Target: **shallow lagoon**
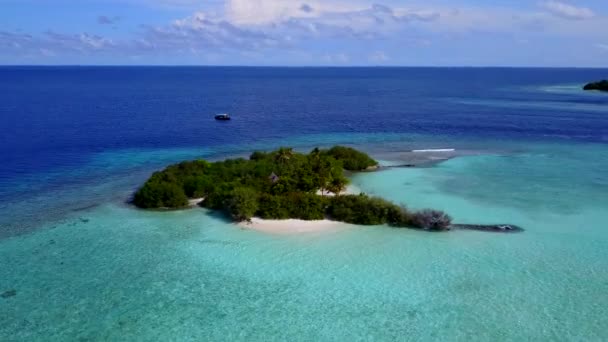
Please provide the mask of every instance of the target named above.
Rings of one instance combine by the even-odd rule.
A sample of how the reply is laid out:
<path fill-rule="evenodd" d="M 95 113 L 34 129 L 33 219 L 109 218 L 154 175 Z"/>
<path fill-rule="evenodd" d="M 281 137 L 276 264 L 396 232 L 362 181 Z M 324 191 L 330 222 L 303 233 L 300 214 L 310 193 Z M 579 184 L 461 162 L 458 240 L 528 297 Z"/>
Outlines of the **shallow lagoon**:
<path fill-rule="evenodd" d="M 438 234 L 382 227 L 345 227 L 339 232 L 278 236 L 242 229 L 203 209 L 171 212 L 149 212 L 132 209 L 116 197 L 96 207 L 77 211 L 36 232 L 0 240 L 0 291 L 16 289 L 16 296 L 0 299 L 0 310 L 3 314 L 0 337 L 11 340 L 227 340 L 310 339 L 495 340 L 605 340 L 608 321 L 604 311 L 608 304 L 608 235 L 604 225 L 608 220 L 606 183 L 601 171 L 608 155 L 604 145 L 537 145 L 509 146 L 511 153 L 466 155 L 426 168 L 397 168 L 354 176 L 353 183 L 365 192 L 408 204 L 412 208 L 434 207 L 448 210 L 458 222 L 494 223 L 507 221 L 527 228 L 525 233 L 508 235 L 468 231 Z M 382 157 L 398 156 L 403 148 L 392 148 Z"/>

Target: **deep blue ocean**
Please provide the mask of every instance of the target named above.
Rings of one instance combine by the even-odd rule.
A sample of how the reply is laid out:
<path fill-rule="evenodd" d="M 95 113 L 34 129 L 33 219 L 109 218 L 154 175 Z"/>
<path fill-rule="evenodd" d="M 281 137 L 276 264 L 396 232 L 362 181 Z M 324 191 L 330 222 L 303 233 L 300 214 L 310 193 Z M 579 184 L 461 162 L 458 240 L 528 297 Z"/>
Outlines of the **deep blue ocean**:
<path fill-rule="evenodd" d="M 376 340 L 606 340 L 608 296 L 608 235 L 605 230 L 608 196 L 608 94 L 581 91 L 584 83 L 608 77 L 608 69 L 446 68 L 265 68 L 243 67 L 0 67 L 0 294 L 11 294 L 0 298 L 0 340 L 348 340 L 366 337 Z M 470 232 L 440 235 L 369 228 L 325 235 L 276 237 L 239 229 L 201 209 L 168 213 L 138 211 L 126 204 L 133 191 L 154 171 L 172 162 L 200 157 L 214 159 L 287 145 L 303 149 L 340 143 L 361 147 L 386 164 L 399 163 L 411 149 L 455 148 L 462 155 L 433 167 L 391 170 L 352 178 L 362 191 L 416 207 L 436 207 L 446 210 L 460 222 L 508 222 L 525 226 L 526 233 L 509 237 Z M 233 120 L 221 123 L 212 119 L 216 113 L 230 113 Z"/>
<path fill-rule="evenodd" d="M 608 142 L 608 98 L 599 94 L 584 94 L 576 87 L 607 74 L 608 70 L 582 69 L 426 68 L 269 68 L 205 67 L 0 67 L 0 200 L 12 195 L 15 185 L 23 186 L 22 181 L 27 178 L 35 182 L 41 173 L 75 168 L 89 161 L 92 156 L 103 152 L 138 149 L 197 147 L 213 148 L 229 145 L 246 145 L 266 140 L 318 134 L 352 133 L 407 133 L 450 137 L 506 139 L 539 139 L 596 142 Z M 229 112 L 235 119 L 230 122 L 214 122 L 213 114 Z"/>
<path fill-rule="evenodd" d="M 584 69 L 408 68 L 294 68 L 116 67 L 1 67 L 0 72 L 0 150 L 1 160 L 0 179 L 4 180 L 26 173 L 73 165 L 93 154 L 104 151 L 134 148 L 158 148 L 246 144 L 262 140 L 310 134 L 337 133 L 408 133 L 512 139 L 563 139 L 596 142 L 608 142 L 607 97 L 564 91 L 538 91 L 544 87 L 559 85 L 580 85 L 608 74 L 608 70 Z M 228 123 L 219 123 L 212 120 L 214 113 L 229 112 L 236 119 Z"/>

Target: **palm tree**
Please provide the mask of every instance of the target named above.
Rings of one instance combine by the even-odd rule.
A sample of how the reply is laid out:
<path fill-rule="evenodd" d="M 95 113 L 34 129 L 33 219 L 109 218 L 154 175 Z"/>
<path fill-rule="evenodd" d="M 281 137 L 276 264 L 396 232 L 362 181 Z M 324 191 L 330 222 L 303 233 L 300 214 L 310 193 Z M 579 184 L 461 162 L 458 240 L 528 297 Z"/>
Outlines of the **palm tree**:
<path fill-rule="evenodd" d="M 323 196 L 325 190 L 328 190 L 330 184 L 333 177 L 332 172 L 332 163 L 328 159 L 321 156 L 317 165 L 315 169 L 318 185 Z"/>
<path fill-rule="evenodd" d="M 333 193 L 337 196 L 340 195 L 341 192 L 345 190 L 345 189 L 348 184 L 348 179 L 341 177 L 337 176 L 339 177 L 333 177 L 330 181 L 327 186 L 327 190 L 328 190 Z"/>
<path fill-rule="evenodd" d="M 312 161 L 314 166 L 318 166 L 320 162 L 321 158 L 321 150 L 317 147 L 311 151 L 309 155 L 311 160 Z"/>
<path fill-rule="evenodd" d="M 293 157 L 294 153 L 292 148 L 288 148 L 282 147 L 277 151 L 276 157 L 275 157 L 277 162 L 281 164 L 285 164 Z"/>

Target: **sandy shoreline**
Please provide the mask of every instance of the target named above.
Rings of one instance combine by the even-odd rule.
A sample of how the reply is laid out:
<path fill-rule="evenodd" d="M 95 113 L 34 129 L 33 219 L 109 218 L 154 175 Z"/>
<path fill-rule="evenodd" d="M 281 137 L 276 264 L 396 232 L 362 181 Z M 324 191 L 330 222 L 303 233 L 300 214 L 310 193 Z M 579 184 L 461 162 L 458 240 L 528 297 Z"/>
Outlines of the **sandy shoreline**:
<path fill-rule="evenodd" d="M 343 223 L 335 221 L 325 220 L 308 221 L 295 219 L 281 220 L 266 220 L 258 218 L 252 218 L 251 222 L 246 222 L 238 223 L 238 226 L 244 229 L 249 229 L 272 234 L 298 234 L 307 233 L 330 232 L 337 231 L 343 229 L 346 225 Z"/>

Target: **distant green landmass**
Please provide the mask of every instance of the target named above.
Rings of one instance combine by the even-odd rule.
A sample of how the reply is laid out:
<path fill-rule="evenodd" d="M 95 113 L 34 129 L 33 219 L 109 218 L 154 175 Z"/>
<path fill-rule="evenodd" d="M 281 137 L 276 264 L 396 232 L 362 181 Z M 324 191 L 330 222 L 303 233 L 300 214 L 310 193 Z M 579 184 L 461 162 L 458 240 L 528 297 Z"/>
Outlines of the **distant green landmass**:
<path fill-rule="evenodd" d="M 362 225 L 390 225 L 396 227 L 407 227 L 434 230 L 448 230 L 452 219 L 443 212 L 432 210 L 412 212 L 403 207 L 382 199 L 363 194 L 357 195 L 342 194 L 349 182 L 343 171 L 359 172 L 376 169 L 379 164 L 366 154 L 348 147 L 336 146 L 326 150 L 316 148 L 307 154 L 297 153 L 291 148 L 281 148 L 272 152 L 254 152 L 248 160 L 243 158 L 214 162 L 199 160 L 183 162 L 168 167 L 164 170 L 156 173 L 135 193 L 133 203 L 140 208 L 181 208 L 187 206 L 190 198 L 204 198 L 200 205 L 224 212 L 236 221 L 246 221 L 255 216 L 265 219 L 288 219 L 317 220 L 328 218 L 337 221 Z M 329 191 L 336 196 L 324 196 Z"/>
<path fill-rule="evenodd" d="M 586 85 L 585 85 L 583 89 L 586 90 L 591 90 L 608 91 L 608 80 L 603 80 L 601 81 L 589 83 Z"/>

